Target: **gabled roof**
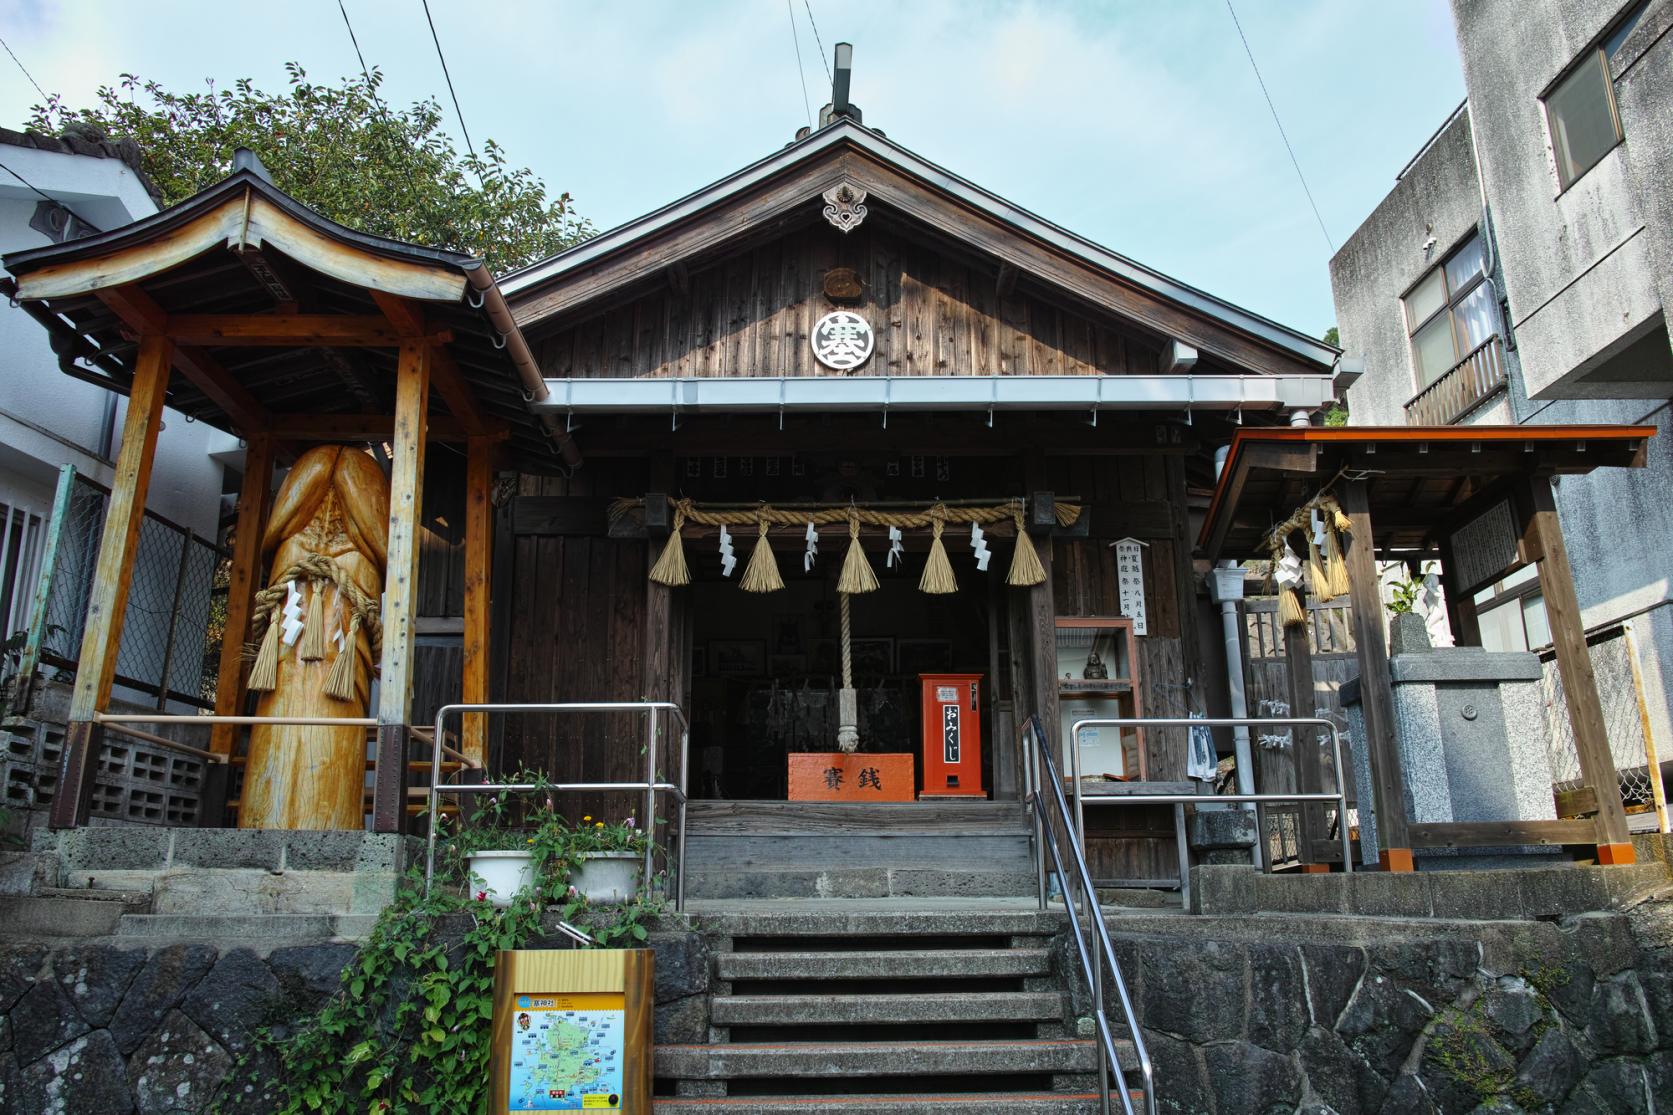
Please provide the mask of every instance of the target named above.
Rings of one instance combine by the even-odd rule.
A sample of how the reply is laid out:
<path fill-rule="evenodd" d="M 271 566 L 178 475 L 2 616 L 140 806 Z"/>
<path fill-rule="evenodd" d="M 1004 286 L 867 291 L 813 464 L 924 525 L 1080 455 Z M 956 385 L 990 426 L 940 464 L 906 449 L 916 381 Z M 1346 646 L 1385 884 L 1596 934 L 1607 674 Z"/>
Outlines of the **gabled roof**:
<path fill-rule="evenodd" d="M 780 223 L 798 208 L 817 214 L 822 190 L 845 179 L 868 191 L 867 206 L 882 206 L 929 226 L 1036 278 L 1172 338 L 1260 371 L 1320 373 L 1329 369 L 1339 352 L 1332 346 L 1199 290 L 1081 237 L 987 191 L 848 118 L 840 119 L 727 177 L 655 211 L 506 277 L 501 284 L 520 324 L 529 329 L 649 277 L 682 260 L 707 253 L 761 225 Z"/>
<path fill-rule="evenodd" d="M 241 321 L 259 333 L 241 337 L 215 331 L 177 345 L 169 405 L 232 432 L 251 433 L 309 415 L 318 434 L 361 430 L 365 416 L 391 413 L 396 353 L 402 337 L 445 333 L 451 371 L 432 394 L 432 407 L 461 419 L 473 399 L 482 416 L 507 427 L 512 451 L 531 466 L 551 465 L 560 451 L 573 464 L 574 451 L 566 435 L 551 437 L 525 403 L 545 396 L 545 384 L 491 274 L 474 257 L 362 233 L 330 220 L 292 198 L 254 170 L 246 168 L 159 213 L 107 232 L 5 256 L 4 265 L 15 277 L 6 290 L 53 333 L 65 372 L 126 392 L 137 350 L 136 323 L 178 337 L 191 323 Z M 387 334 L 365 331 L 391 315 L 386 296 L 394 296 L 416 316 L 388 323 Z M 320 334 L 283 333 L 286 316 Z M 359 341 L 346 339 L 354 327 L 363 332 Z"/>

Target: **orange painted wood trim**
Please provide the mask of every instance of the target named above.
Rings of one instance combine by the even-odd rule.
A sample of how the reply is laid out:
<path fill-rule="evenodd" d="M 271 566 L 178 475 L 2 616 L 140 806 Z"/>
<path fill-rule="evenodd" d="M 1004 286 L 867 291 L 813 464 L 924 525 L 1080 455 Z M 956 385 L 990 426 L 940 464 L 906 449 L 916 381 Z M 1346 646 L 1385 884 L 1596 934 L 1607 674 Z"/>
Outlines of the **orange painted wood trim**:
<path fill-rule="evenodd" d="M 1412 850 L 1408 848 L 1388 848 L 1381 851 L 1381 861 L 1386 871 L 1398 873 L 1409 873 L 1415 871 L 1415 867 Z"/>
<path fill-rule="evenodd" d="M 1596 848 L 1597 856 L 1597 863 L 1601 865 L 1631 865 L 1637 862 L 1635 847 L 1631 842 L 1598 844 Z"/>
<path fill-rule="evenodd" d="M 245 467 L 238 501 L 234 545 L 229 574 L 227 606 L 214 709 L 219 717 L 241 713 L 247 688 L 243 652 L 252 612 L 253 597 L 261 582 L 261 544 L 272 496 L 273 438 L 261 433 L 246 438 Z M 231 754 L 238 730 L 236 725 L 218 724 L 211 728 L 210 750 L 218 754 Z"/>

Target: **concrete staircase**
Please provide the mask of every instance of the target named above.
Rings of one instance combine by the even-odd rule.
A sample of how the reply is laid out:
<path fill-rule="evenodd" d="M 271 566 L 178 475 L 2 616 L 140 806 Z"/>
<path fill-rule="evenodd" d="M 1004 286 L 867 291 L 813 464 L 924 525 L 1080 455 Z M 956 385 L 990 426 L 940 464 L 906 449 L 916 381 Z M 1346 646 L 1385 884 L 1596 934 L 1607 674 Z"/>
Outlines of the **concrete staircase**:
<path fill-rule="evenodd" d="M 781 898 L 836 898 L 1021 896 L 1036 893 L 1028 817 L 1022 804 L 981 800 L 913 803 L 694 802 L 688 807 L 687 896 L 700 899 Z"/>
<path fill-rule="evenodd" d="M 1021 1115 L 1069 1115 L 1097 1110 L 1095 1045 L 1074 1035 L 1070 1004 L 1053 946 L 1062 915 L 1019 909 L 941 913 L 912 910 L 911 903 L 879 902 L 851 911 L 765 913 L 750 910 L 697 916 L 715 951 L 710 1043 L 660 1046 L 656 1049 L 657 1115 L 764 1115 L 863 1112 L 877 1114 L 1012 1112 Z"/>

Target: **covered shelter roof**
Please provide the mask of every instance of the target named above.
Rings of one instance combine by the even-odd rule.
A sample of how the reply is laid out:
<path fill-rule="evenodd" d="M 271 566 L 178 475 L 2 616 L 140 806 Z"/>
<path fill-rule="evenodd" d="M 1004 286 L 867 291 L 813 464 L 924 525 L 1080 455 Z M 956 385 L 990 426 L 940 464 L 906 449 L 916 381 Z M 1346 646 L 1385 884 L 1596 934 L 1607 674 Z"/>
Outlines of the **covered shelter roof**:
<path fill-rule="evenodd" d="M 1582 474 L 1604 466 L 1643 467 L 1646 441 L 1657 433 L 1654 426 L 1554 425 L 1550 426 L 1333 427 L 1244 428 L 1234 436 L 1198 538 L 1199 551 L 1210 560 L 1266 558 L 1268 532 L 1318 492 L 1343 477 L 1365 480 L 1376 551 L 1417 555 L 1433 550 L 1449 525 L 1503 496 L 1509 485 L 1528 476 Z"/>
<path fill-rule="evenodd" d="M 242 154 L 237 169 L 228 178 L 153 216 L 108 232 L 5 256 L 8 293 L 49 330 L 64 372 L 126 394 L 131 386 L 142 332 L 166 332 L 176 344 L 168 406 L 237 435 L 264 431 L 283 439 L 385 440 L 394 406 L 397 352 L 404 341 L 420 340 L 437 348 L 431 428 L 436 437 L 495 431 L 519 466 L 540 472 L 578 459 L 566 434 L 528 409 L 547 389 L 492 274 L 474 257 L 361 233 L 325 218 L 273 186 L 258 163 Z"/>

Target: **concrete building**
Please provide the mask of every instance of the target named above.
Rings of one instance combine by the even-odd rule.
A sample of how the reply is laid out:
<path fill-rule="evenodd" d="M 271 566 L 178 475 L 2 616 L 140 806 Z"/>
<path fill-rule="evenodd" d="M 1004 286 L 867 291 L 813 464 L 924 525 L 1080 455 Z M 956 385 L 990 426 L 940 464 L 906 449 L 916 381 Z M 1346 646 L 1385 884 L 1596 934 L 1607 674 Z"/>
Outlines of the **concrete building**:
<path fill-rule="evenodd" d="M 1673 51 L 1673 3 L 1668 0 L 1453 0 L 1467 99 L 1398 175 L 1394 187 L 1330 262 L 1341 342 L 1349 356 L 1364 357 L 1366 374 L 1347 394 L 1353 424 L 1471 424 L 1650 423 L 1667 430 L 1673 371 L 1666 312 L 1673 298 Z M 1648 467 L 1562 479 L 1557 499 L 1600 686 L 1618 697 L 1609 724 L 1613 748 L 1642 756 L 1644 741 L 1673 759 L 1673 502 L 1673 441 L 1665 433 L 1648 444 Z M 1513 576 L 1475 592 L 1476 615 L 1459 617 L 1467 639 L 1497 649 L 1537 649 L 1550 642 L 1537 584 L 1530 576 Z"/>
<path fill-rule="evenodd" d="M 27 627 L 61 470 L 72 465 L 79 477 L 109 486 L 127 400 L 91 381 L 76 354 L 56 352 L 49 335 L 24 309 L 13 303 L 0 305 L 0 625 L 0 638 L 9 638 Z M 157 212 L 159 199 L 139 169 L 137 150 L 84 135 L 51 137 L 0 130 L 0 251 L 12 252 L 71 240 L 121 226 Z M 147 508 L 200 539 L 213 545 L 219 529 L 224 459 L 237 460 L 238 442 L 228 434 L 168 409 L 159 441 Z M 165 642 L 171 613 L 188 609 L 199 622 L 208 610 L 207 581 L 189 604 L 135 609 L 140 632 L 124 650 L 124 673 L 145 677 L 157 645 Z M 147 558 L 153 580 L 174 594 L 181 547 L 158 541 Z M 82 600 L 91 574 L 91 548 L 59 547 L 64 577 L 79 581 Z M 189 689 L 191 663 L 182 661 L 171 676 L 176 687 Z M 64 616 L 54 616 L 55 626 L 69 627 Z M 84 484 L 80 490 L 91 496 L 96 490 Z"/>

